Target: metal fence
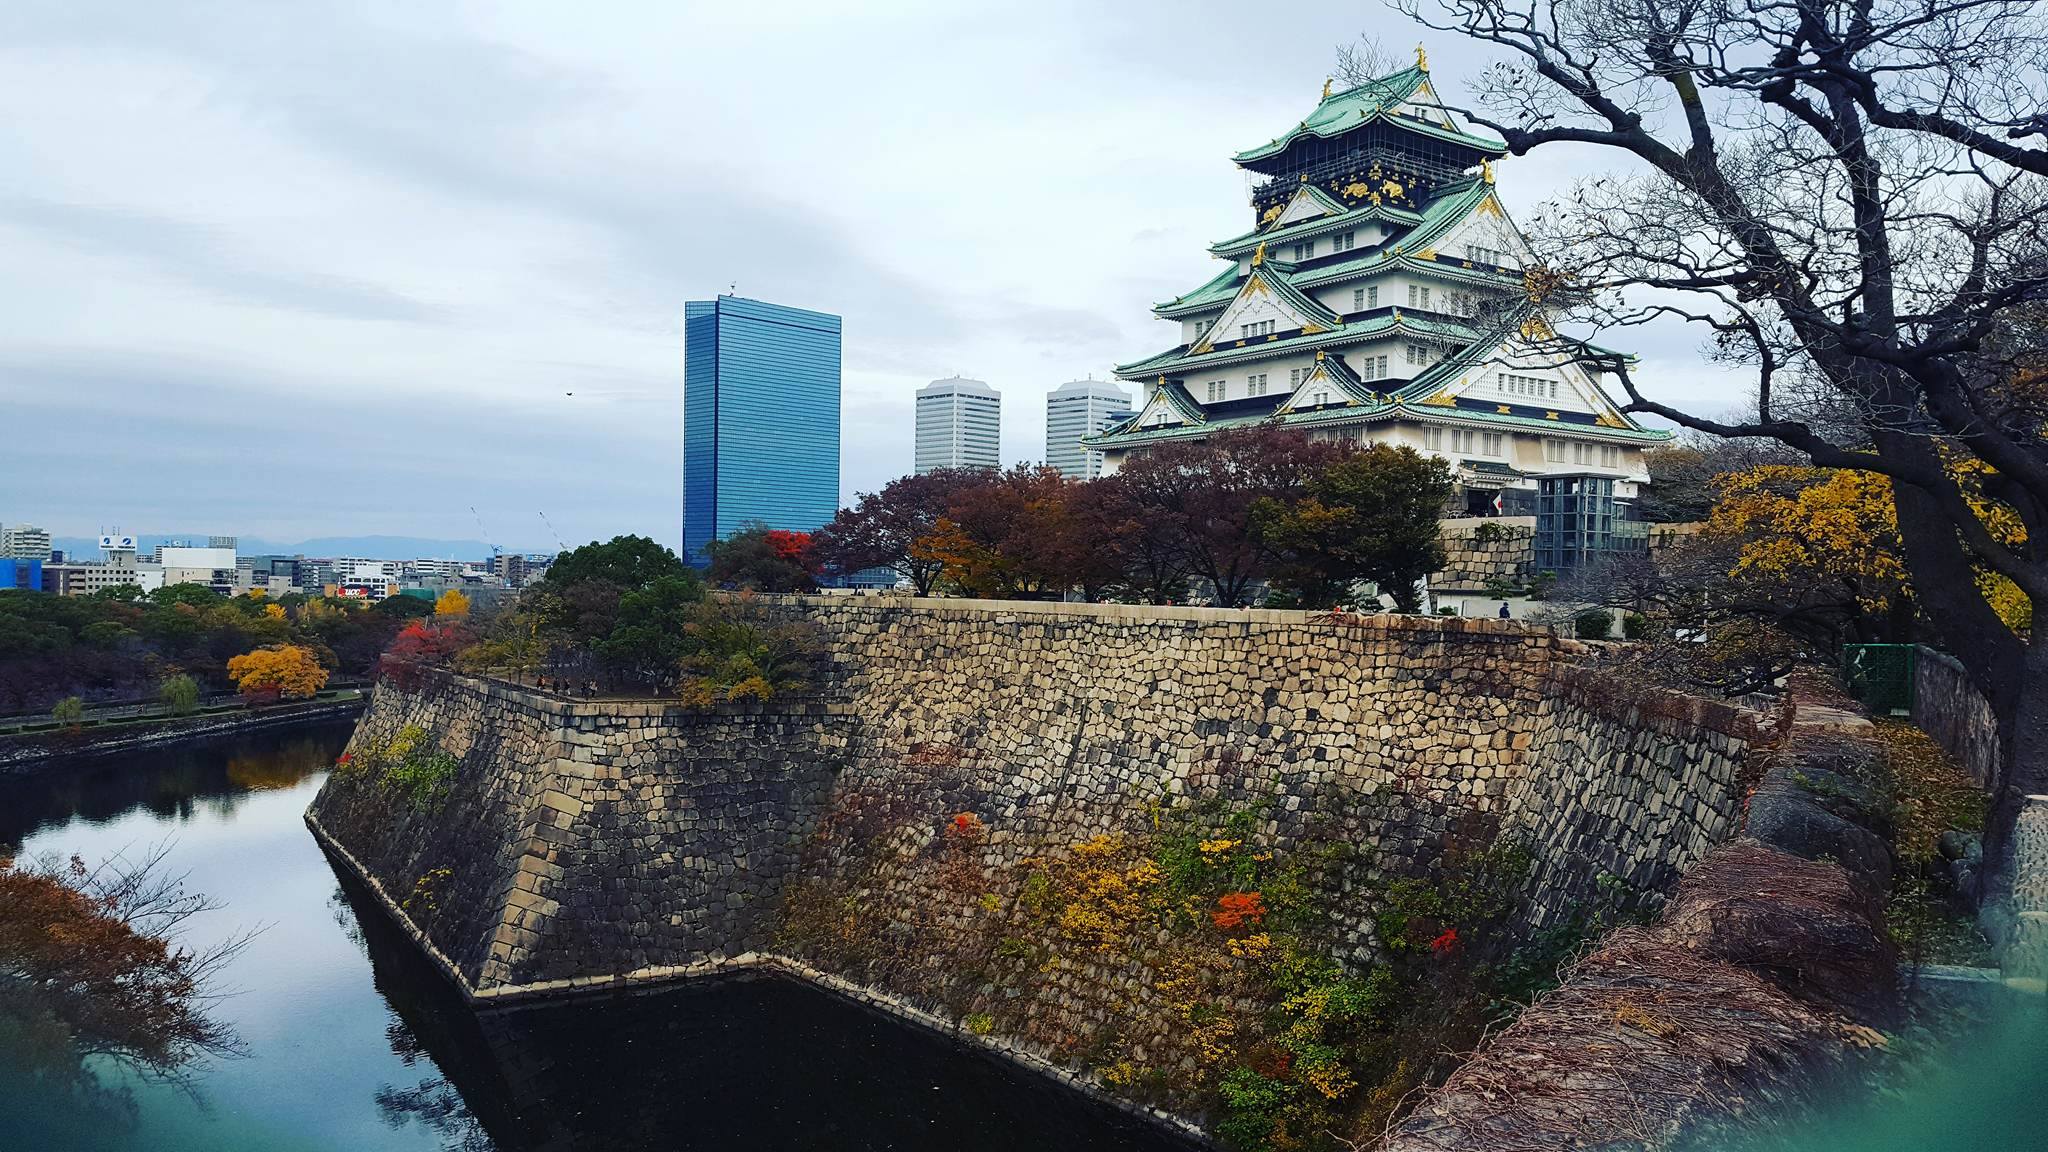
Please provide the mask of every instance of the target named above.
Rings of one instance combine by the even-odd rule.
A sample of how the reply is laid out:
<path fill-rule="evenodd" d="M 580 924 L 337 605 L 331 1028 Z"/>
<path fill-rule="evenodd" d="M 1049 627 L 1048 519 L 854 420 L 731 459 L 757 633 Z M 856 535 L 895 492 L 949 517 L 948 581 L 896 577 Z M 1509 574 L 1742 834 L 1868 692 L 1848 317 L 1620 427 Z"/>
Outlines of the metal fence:
<path fill-rule="evenodd" d="M 157 699 L 90 704 L 86 706 L 81 721 L 87 723 L 99 723 L 126 720 L 169 718 L 179 714 Z M 193 713 L 244 707 L 247 702 L 238 692 L 204 694 L 194 703 Z M 45 726 L 54 724 L 51 711 L 36 713 L 0 715 L 0 730 Z M 330 681 L 319 693 L 319 698 L 332 698 L 348 691 L 359 691 L 367 687 L 367 682 L 353 681 Z"/>
<path fill-rule="evenodd" d="M 1849 693 L 1875 715 L 1911 715 L 1916 681 L 1917 646 L 1907 644 L 1849 644 L 1842 648 L 1842 680 Z"/>

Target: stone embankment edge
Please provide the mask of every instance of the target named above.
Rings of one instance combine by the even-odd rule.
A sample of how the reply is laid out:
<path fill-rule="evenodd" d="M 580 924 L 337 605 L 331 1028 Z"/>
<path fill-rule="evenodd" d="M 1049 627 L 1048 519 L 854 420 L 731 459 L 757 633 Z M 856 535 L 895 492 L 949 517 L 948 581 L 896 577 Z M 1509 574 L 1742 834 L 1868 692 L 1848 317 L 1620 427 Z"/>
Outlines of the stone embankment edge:
<path fill-rule="evenodd" d="M 1201 1127 L 1180 1116 L 1111 1093 L 1085 1074 L 1060 1066 L 1027 1049 L 992 1036 L 977 1035 L 943 1016 L 776 953 L 752 952 L 692 965 L 648 967 L 625 973 L 555 980 L 477 990 L 453 962 L 415 925 L 381 882 L 308 811 L 303 818 L 322 848 L 369 891 L 386 917 L 416 944 L 476 1010 L 507 1007 L 542 998 L 558 1002 L 565 995 L 652 990 L 667 985 L 747 973 L 782 975 L 958 1042 L 971 1044 L 979 1051 L 1055 1081 L 1121 1113 L 1162 1126 L 1200 1147 L 1220 1147 Z"/>
<path fill-rule="evenodd" d="M 34 741 L 63 740 L 62 735 L 48 733 L 18 734 L 0 737 L 0 776 L 39 771 L 64 763 L 99 759 L 128 752 L 164 748 L 221 736 L 337 719 L 363 711 L 369 699 L 365 696 L 298 707 L 207 717 L 197 722 L 167 720 L 106 739 L 79 744 L 45 743 L 31 746 Z"/>

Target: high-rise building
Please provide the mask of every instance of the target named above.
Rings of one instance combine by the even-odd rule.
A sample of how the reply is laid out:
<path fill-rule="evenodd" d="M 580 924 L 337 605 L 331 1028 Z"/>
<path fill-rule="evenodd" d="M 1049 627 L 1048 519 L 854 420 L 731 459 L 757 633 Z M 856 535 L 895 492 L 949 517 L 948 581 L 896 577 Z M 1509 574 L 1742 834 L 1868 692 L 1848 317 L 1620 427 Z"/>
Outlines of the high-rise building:
<path fill-rule="evenodd" d="M 833 518 L 838 506 L 840 464 L 841 322 L 839 316 L 722 295 L 712 300 L 685 304 L 684 557 L 697 566 L 708 562 L 707 546 L 756 521 L 777 529 L 811 532 Z"/>
<path fill-rule="evenodd" d="M 1420 53 L 1414 67 L 1335 92 L 1326 87 L 1313 111 L 1273 139 L 1233 157 L 1251 175 L 1251 229 L 1208 247 L 1225 264 L 1215 276 L 1152 310 L 1177 326 L 1172 348 L 1116 368 L 1116 375 L 1146 389 L 1134 416 L 1089 439 L 1113 473 L 1124 459 L 1167 443 L 1197 441 L 1234 429 L 1277 426 L 1358 443 L 1404 445 L 1449 462 L 1468 515 L 1525 514 L 1534 511 L 1540 476 L 1595 473 L 1612 480 L 1612 497 L 1625 505 L 1648 478 L 1643 450 L 1669 441 L 1671 433 L 1641 426 L 1611 400 L 1613 356 L 1558 334 L 1523 282 L 1531 253 L 1496 192 L 1494 164 L 1508 149 L 1443 107 Z"/>
<path fill-rule="evenodd" d="M 1130 394 L 1112 382 L 1089 379 L 1066 383 L 1048 394 L 1046 413 L 1046 463 L 1070 479 L 1083 480 L 1099 477 L 1103 470 L 1103 452 L 1083 445 L 1082 440 L 1128 418 L 1132 407 Z"/>
<path fill-rule="evenodd" d="M 993 468 L 1000 467 L 1000 394 L 983 381 L 954 377 L 931 382 L 916 392 L 914 472 L 920 475 L 942 468 L 976 467 Z"/>
<path fill-rule="evenodd" d="M 18 524 L 0 527 L 0 558 L 40 561 L 51 560 L 52 540 L 49 531 L 32 525 Z"/>

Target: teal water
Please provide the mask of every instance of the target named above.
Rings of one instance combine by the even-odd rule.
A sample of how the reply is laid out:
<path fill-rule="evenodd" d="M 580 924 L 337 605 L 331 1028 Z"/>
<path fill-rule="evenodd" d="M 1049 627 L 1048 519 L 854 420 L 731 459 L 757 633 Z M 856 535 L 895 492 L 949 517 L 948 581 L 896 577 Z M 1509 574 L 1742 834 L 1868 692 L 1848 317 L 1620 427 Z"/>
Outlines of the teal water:
<path fill-rule="evenodd" d="M 1173 1149 L 1180 1144 L 1041 1079 L 799 984 L 754 980 L 484 1014 L 472 1013 L 367 904 L 357 907 L 301 820 L 349 732 L 346 726 L 266 735 L 0 783 L 0 844 L 94 860 L 170 841 L 169 865 L 223 905 L 190 923 L 186 941 L 198 947 L 245 929 L 263 929 L 226 971 L 216 1014 L 239 1030 L 248 1055 L 198 1066 L 187 1090 L 96 1067 L 107 1090 L 91 1101 L 39 1091 L 8 1072 L 24 1063 L 23 1038 L 0 1017 L 0 1152 L 83 1150 L 199 1152 L 457 1149 L 467 1152 L 628 1152 L 635 1149 Z"/>

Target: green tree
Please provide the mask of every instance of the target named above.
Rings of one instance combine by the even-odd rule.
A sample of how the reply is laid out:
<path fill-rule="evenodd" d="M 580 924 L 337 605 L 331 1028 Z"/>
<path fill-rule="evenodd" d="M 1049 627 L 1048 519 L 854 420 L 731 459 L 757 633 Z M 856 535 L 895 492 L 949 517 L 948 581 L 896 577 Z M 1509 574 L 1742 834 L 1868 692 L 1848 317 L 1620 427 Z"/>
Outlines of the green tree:
<path fill-rule="evenodd" d="M 196 608 L 206 608 L 218 605 L 225 599 L 206 585 L 187 582 L 176 584 L 166 585 L 149 594 L 149 602 L 160 607 L 171 607 L 179 605 L 186 605 Z"/>
<path fill-rule="evenodd" d="M 189 674 L 177 673 L 164 679 L 159 688 L 159 700 L 170 713 L 178 715 L 188 714 L 195 709 L 200 695 L 199 685 Z"/>
<path fill-rule="evenodd" d="M 616 621 L 609 632 L 594 643 L 594 654 L 609 676 L 659 690 L 674 681 L 687 650 L 687 627 L 704 596 L 703 583 L 687 568 L 682 574 L 658 577 L 646 587 L 626 593 L 619 598 Z"/>
<path fill-rule="evenodd" d="M 558 589 L 581 583 L 603 581 L 624 591 L 646 587 L 661 577 L 682 575 L 687 566 L 669 549 L 643 536 L 622 535 L 604 543 L 593 542 L 561 554 L 551 564 L 542 583 Z"/>
<path fill-rule="evenodd" d="M 1336 460 L 1308 477 L 1305 495 L 1289 503 L 1268 497 L 1254 506 L 1253 528 L 1281 557 L 1274 579 L 1308 606 L 1325 607 L 1340 600 L 1356 581 L 1373 581 L 1407 613 L 1419 610 L 1419 581 L 1446 563 L 1437 520 L 1454 488 L 1447 462 L 1422 455 L 1411 448 L 1374 445 Z"/>
<path fill-rule="evenodd" d="M 58 723 L 76 727 L 82 723 L 84 712 L 83 700 L 77 696 L 69 696 L 57 702 L 52 711 L 52 717 Z"/>
<path fill-rule="evenodd" d="M 764 700 L 808 687 L 823 647 L 815 625 L 805 620 L 774 619 L 751 593 L 736 596 L 704 600 L 692 608 L 686 629 L 688 649 L 681 666 L 684 674 L 681 696 L 686 703 L 699 706 L 723 701 Z"/>

